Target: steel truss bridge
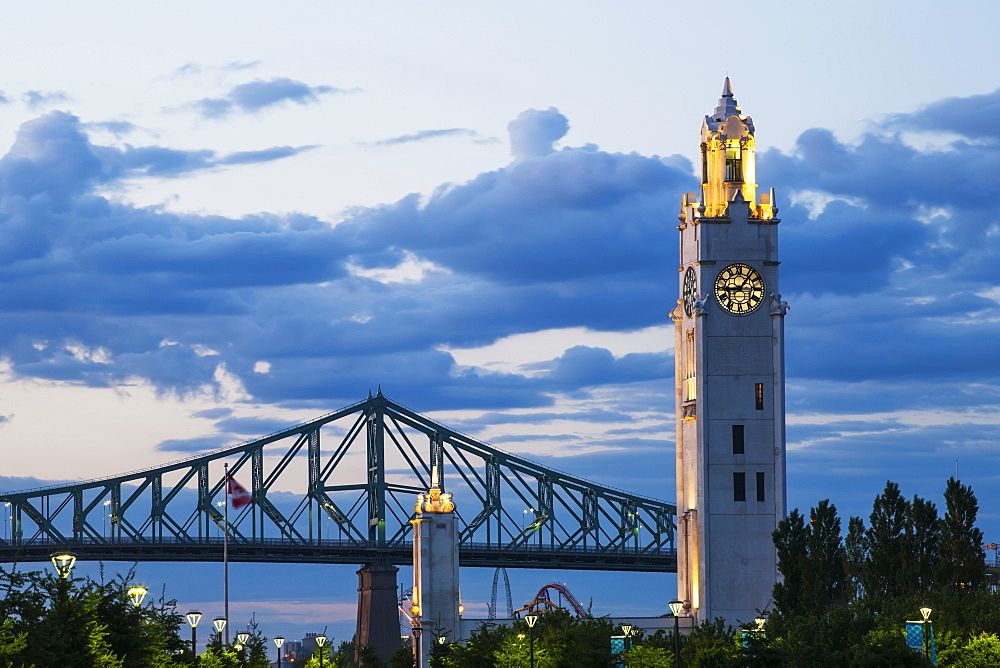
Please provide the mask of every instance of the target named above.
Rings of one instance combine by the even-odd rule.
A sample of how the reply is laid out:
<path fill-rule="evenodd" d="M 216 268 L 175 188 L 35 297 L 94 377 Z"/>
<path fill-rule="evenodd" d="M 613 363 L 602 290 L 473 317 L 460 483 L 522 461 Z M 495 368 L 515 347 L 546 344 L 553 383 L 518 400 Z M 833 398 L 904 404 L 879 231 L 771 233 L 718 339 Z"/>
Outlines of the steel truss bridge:
<path fill-rule="evenodd" d="M 0 494 L 9 525 L 0 540 L 0 561 L 45 561 L 55 550 L 72 550 L 80 559 L 123 561 L 222 561 L 226 493 L 224 468 L 251 491 L 252 504 L 228 513 L 228 552 L 230 561 L 404 565 L 412 563 L 411 529 L 416 495 L 429 489 L 432 466 L 441 472 L 442 488 L 455 496 L 460 526 L 460 565 L 635 571 L 676 572 L 675 506 L 575 477 L 486 445 L 389 400 L 380 391 L 365 400 L 313 420 L 229 448 L 150 469 L 73 484 Z"/>

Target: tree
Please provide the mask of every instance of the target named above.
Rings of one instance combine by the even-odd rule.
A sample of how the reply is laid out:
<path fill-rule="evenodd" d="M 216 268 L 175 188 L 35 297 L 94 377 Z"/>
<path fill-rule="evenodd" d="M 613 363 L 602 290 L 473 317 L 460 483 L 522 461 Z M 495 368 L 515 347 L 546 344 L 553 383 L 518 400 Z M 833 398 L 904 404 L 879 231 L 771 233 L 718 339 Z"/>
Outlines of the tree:
<path fill-rule="evenodd" d="M 793 509 L 785 519 L 781 520 L 773 534 L 777 555 L 777 565 L 783 580 L 775 585 L 772 595 L 777 609 L 783 614 L 791 615 L 802 614 L 804 607 L 804 583 L 806 563 L 808 535 L 804 525 L 804 519 L 797 509 Z"/>
<path fill-rule="evenodd" d="M 781 522 L 773 535 L 778 559 L 778 567 L 784 579 L 774 587 L 773 596 L 777 610 L 783 615 L 820 614 L 832 605 L 845 602 L 847 590 L 844 549 L 840 535 L 840 521 L 834 505 L 826 499 L 810 510 L 809 525 L 805 524 L 803 516 L 795 509 Z"/>
<path fill-rule="evenodd" d="M 868 560 L 868 552 L 866 532 L 863 520 L 859 517 L 852 516 L 849 520 L 847 535 L 845 539 L 845 569 L 847 576 L 848 587 L 847 596 L 850 601 L 864 596 L 864 589 L 862 579 L 862 573 L 864 566 Z"/>
<path fill-rule="evenodd" d="M 947 481 L 945 493 L 945 515 L 941 522 L 940 541 L 940 564 L 938 571 L 940 581 L 958 589 L 979 589 L 985 586 L 985 557 L 982 549 L 983 533 L 975 526 L 978 510 L 978 502 L 970 486 L 963 485 L 953 477 Z"/>
<path fill-rule="evenodd" d="M 968 643 L 961 647 L 947 652 L 940 652 L 941 663 L 958 668 L 980 668 L 984 666 L 1000 666 L 1000 638 L 993 634 L 981 633 L 970 639 Z"/>
<path fill-rule="evenodd" d="M 626 668 L 672 668 L 675 664 L 672 651 L 664 648 L 645 646 L 633 646 L 624 656 L 624 661 Z"/>
<path fill-rule="evenodd" d="M 884 597 L 894 598 L 899 597 L 902 591 L 900 584 L 900 573 L 903 561 L 903 536 L 909 514 L 909 504 L 902 496 L 896 483 L 887 480 L 885 491 L 875 499 L 866 536 L 869 555 L 867 566 L 862 573 L 863 586 L 866 592 Z"/>
<path fill-rule="evenodd" d="M 904 595 L 922 594 L 930 590 L 933 584 L 939 556 L 938 551 L 940 528 L 936 506 L 933 502 L 927 501 L 915 495 L 909 506 L 909 513 L 904 531 L 903 540 L 901 580 L 901 590 Z"/>
<path fill-rule="evenodd" d="M 819 614 L 833 606 L 845 603 L 847 587 L 844 559 L 844 550 L 840 533 L 841 525 L 835 506 L 827 498 L 811 509 L 806 542 L 807 550 L 807 562 L 803 580 L 804 607 L 807 614 Z"/>

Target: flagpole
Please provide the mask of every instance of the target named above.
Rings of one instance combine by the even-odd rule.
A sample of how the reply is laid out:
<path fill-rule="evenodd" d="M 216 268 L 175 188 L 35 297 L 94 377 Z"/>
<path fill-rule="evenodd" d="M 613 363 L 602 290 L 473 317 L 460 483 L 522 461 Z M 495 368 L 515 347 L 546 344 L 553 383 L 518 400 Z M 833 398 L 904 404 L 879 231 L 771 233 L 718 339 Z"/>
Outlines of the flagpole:
<path fill-rule="evenodd" d="M 224 616 L 227 621 L 225 628 L 225 644 L 229 645 L 229 630 L 230 626 L 229 613 L 229 576 L 228 553 L 228 533 L 229 525 L 228 518 L 229 496 L 229 485 L 228 462 L 224 463 L 225 477 L 225 484 L 224 537 L 223 550 L 224 572 Z"/>

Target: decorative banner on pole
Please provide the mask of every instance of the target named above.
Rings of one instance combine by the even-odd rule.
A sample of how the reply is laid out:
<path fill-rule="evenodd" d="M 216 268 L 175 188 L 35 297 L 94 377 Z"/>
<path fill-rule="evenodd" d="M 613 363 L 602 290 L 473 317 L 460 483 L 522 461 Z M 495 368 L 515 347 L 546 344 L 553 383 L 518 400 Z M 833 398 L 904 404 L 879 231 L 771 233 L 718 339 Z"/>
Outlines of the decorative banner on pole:
<path fill-rule="evenodd" d="M 252 502 L 252 496 L 250 492 L 236 481 L 231 475 L 227 474 L 227 489 L 233 508 L 239 509 L 244 507 Z"/>
<path fill-rule="evenodd" d="M 927 649 L 932 665 L 936 665 L 936 645 L 934 640 L 933 625 L 922 621 L 906 621 L 906 645 L 911 648 L 921 653 L 925 653 L 924 636 L 924 630 L 925 624 L 928 628 L 928 641 L 929 645 Z"/>
<path fill-rule="evenodd" d="M 624 663 L 621 657 L 625 651 L 625 636 L 612 636 L 610 640 L 611 646 L 611 652 L 613 656 L 613 661 L 615 661 L 612 665 L 616 668 L 624 668 Z"/>

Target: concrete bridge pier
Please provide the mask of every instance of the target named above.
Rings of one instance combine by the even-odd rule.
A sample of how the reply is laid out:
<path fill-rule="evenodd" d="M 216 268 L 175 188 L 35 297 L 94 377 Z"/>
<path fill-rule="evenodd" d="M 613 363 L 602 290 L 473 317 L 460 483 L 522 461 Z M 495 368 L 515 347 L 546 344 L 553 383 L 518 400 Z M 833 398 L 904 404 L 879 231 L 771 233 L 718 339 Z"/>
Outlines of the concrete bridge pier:
<path fill-rule="evenodd" d="M 357 572 L 359 578 L 358 593 L 358 609 L 355 640 L 356 646 L 366 645 L 375 651 L 384 663 L 388 663 L 391 656 L 401 645 L 398 605 L 397 573 L 399 569 L 391 564 L 365 564 Z"/>

